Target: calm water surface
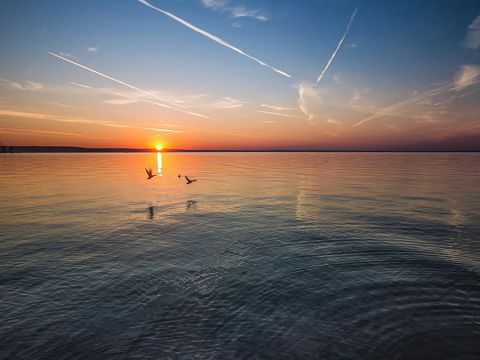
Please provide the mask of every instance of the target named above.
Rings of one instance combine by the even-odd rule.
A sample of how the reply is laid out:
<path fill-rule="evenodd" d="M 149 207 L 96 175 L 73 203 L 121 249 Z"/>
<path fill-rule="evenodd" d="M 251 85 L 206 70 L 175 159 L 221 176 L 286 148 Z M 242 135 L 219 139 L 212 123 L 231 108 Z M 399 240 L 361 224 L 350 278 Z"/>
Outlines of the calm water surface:
<path fill-rule="evenodd" d="M 0 358 L 19 359 L 166 359 L 280 359 L 285 358 L 348 359 L 480 359 L 480 154 L 282 153 L 164 153 L 162 158 L 149 154 L 2 154 L 0 158 Z M 144 167 L 161 168 L 162 175 L 147 181 Z M 176 175 L 185 173 L 199 181 L 188 186 Z"/>

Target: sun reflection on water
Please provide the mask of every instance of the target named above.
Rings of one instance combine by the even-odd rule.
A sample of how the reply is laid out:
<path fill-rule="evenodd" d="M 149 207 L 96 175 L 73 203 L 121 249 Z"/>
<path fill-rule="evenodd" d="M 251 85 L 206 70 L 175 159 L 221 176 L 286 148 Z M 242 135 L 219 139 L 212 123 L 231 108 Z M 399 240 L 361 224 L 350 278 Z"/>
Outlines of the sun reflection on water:
<path fill-rule="evenodd" d="M 159 152 L 157 152 L 157 168 L 158 176 L 163 176 L 162 172 L 163 166 L 162 158 L 162 154 L 159 150 Z"/>

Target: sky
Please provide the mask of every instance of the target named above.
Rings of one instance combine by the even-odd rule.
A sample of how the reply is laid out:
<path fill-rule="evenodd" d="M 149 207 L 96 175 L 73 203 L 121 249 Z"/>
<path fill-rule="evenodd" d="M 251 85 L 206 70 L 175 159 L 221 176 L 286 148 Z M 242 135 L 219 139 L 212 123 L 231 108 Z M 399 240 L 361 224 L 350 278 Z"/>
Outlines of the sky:
<path fill-rule="evenodd" d="M 385 150 L 480 150 L 480 2 L 464 0 L 404 0 L 400 1 L 370 0 L 62 0 L 37 1 L 3 1 L 0 16 L 0 143 L 16 146 L 23 145 L 148 148 L 160 143 L 166 148 L 189 149 L 281 149 Z"/>

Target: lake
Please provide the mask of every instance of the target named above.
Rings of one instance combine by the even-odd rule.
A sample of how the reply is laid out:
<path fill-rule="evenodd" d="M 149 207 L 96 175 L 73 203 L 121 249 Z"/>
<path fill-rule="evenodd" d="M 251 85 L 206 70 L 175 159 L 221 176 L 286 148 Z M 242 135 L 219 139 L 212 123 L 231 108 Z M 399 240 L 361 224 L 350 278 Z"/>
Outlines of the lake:
<path fill-rule="evenodd" d="M 253 359 L 480 359 L 480 153 L 169 153 L 130 154 L 0 154 L 0 358 L 19 359 Z M 147 181 L 144 168 L 151 168 L 160 175 Z M 188 186 L 180 173 L 199 180 Z"/>

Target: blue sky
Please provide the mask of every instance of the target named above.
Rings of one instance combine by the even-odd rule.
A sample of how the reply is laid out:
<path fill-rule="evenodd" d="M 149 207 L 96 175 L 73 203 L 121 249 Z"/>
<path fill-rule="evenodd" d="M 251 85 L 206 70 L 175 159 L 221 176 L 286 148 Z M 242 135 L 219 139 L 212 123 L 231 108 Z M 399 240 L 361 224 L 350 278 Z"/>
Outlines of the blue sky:
<path fill-rule="evenodd" d="M 480 51 L 480 3 L 476 1 L 325 1 L 149 0 L 147 4 L 170 13 L 269 65 L 263 66 L 137 0 L 37 1 L 4 2 L 0 16 L 0 141 L 20 144 L 34 144 L 102 146 L 144 146 L 160 141 L 173 147 L 208 148 L 372 148 L 390 146 L 402 147 L 448 143 L 475 143 L 480 137 L 479 111 Z M 141 93 L 62 59 L 88 67 L 145 91 Z M 347 34 L 345 29 L 356 7 L 357 11 Z M 171 108 L 160 107 L 161 99 L 170 101 Z M 315 81 L 331 59 L 320 82 Z M 287 78 L 270 67 L 292 75 Z"/>

